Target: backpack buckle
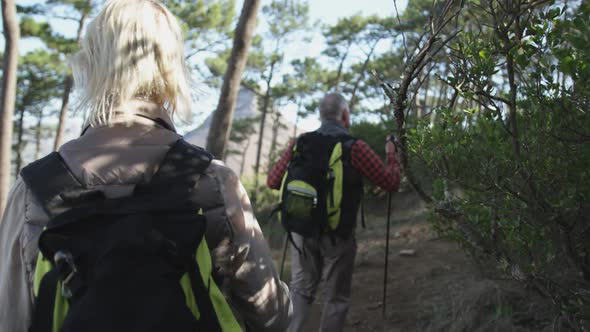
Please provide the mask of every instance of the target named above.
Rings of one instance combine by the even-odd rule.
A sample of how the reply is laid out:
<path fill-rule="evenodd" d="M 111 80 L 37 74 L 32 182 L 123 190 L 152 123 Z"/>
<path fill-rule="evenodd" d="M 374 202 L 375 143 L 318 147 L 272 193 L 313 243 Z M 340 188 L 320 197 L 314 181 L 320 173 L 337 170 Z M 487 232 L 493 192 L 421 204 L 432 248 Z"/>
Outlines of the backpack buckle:
<path fill-rule="evenodd" d="M 71 253 L 62 251 L 57 251 L 54 256 L 54 261 L 56 265 L 56 268 L 60 270 L 61 273 L 65 272 L 69 269 L 68 275 L 63 279 L 61 287 L 61 293 L 63 297 L 69 299 L 73 296 L 73 292 L 72 288 L 70 284 L 77 274 L 78 270 L 74 262 L 73 257 Z"/>

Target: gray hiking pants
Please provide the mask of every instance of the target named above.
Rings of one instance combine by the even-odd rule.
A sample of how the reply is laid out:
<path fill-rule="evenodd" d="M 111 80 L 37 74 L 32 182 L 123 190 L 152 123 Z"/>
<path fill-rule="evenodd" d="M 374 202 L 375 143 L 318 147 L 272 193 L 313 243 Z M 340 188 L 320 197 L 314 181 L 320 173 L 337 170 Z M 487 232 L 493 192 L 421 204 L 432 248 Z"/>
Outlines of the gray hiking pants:
<path fill-rule="evenodd" d="M 293 309 L 293 316 L 287 332 L 299 332 L 303 331 L 318 289 L 318 285 L 323 282 L 321 289 L 325 302 L 319 331 L 326 332 L 342 332 L 350 303 L 351 285 L 356 249 L 356 242 L 353 234 L 347 239 L 335 238 L 334 244 L 329 236 L 323 236 L 319 239 L 304 239 L 297 234 L 293 234 L 293 239 L 298 248 L 302 249 L 305 253 L 300 253 L 291 245 L 292 278 L 290 286 Z"/>

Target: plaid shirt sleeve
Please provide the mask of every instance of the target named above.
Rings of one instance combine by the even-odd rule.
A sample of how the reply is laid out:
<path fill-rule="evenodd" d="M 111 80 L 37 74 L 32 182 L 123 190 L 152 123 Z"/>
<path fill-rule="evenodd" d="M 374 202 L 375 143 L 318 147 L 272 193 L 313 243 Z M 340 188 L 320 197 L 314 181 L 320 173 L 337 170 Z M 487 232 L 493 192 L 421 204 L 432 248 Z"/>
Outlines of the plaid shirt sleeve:
<path fill-rule="evenodd" d="M 268 187 L 272 189 L 280 189 L 281 183 L 284 176 L 287 170 L 288 165 L 292 157 L 293 152 L 293 148 L 297 140 L 293 139 L 290 143 L 288 147 L 282 155 L 280 159 L 275 164 L 269 173 L 266 182 Z"/>
<path fill-rule="evenodd" d="M 351 154 L 351 163 L 353 167 L 372 182 L 386 191 L 391 192 L 398 190 L 400 181 L 400 169 L 399 162 L 396 160 L 394 152 L 387 155 L 387 163 L 385 166 L 379 156 L 362 140 L 358 140 L 352 145 Z"/>

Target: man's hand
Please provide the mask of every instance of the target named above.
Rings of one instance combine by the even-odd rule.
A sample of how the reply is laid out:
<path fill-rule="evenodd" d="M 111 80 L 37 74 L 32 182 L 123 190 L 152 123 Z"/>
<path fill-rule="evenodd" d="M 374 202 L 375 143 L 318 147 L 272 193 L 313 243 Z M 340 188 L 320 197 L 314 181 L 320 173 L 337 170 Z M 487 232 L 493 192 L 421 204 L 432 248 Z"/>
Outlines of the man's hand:
<path fill-rule="evenodd" d="M 392 135 L 388 135 L 386 139 L 386 144 L 385 146 L 386 154 L 395 153 L 397 152 L 397 147 L 395 143 L 395 137 Z"/>
<path fill-rule="evenodd" d="M 399 162 L 400 160 L 400 152 L 398 148 L 397 140 L 393 134 L 387 136 L 386 141 L 385 148 L 387 156 L 388 155 L 393 154 L 395 159 Z"/>
<path fill-rule="evenodd" d="M 386 154 L 388 155 L 396 152 L 396 147 L 394 143 L 390 140 L 387 140 L 385 147 Z"/>

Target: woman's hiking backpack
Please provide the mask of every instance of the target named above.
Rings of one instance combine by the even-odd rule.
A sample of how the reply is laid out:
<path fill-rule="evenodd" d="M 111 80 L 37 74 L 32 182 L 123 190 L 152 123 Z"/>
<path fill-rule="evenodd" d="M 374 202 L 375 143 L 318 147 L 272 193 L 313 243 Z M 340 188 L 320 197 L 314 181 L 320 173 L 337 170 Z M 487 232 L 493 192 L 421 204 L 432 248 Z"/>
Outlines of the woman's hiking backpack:
<path fill-rule="evenodd" d="M 199 178 L 211 162 L 211 154 L 180 140 L 171 147 L 159 169 L 149 183 L 136 186 L 133 195 L 120 198 L 106 198 L 100 191 L 82 186 L 72 175 L 58 153 L 55 152 L 23 169 L 22 176 L 28 187 L 44 207 L 51 219 L 39 237 L 39 255 L 35 271 L 34 290 L 36 301 L 30 332 L 77 332 L 222 331 L 242 331 L 232 312 L 212 277 L 212 263 L 205 237 L 206 221 L 193 190 Z"/>
<path fill-rule="evenodd" d="M 293 154 L 281 186 L 281 201 L 278 208 L 282 224 L 288 233 L 297 233 L 304 237 L 311 237 L 326 233 L 330 234 L 336 232 L 340 226 L 344 175 L 343 163 L 350 159 L 350 147 L 355 139 L 349 136 L 328 136 L 314 131 L 300 136 L 293 148 Z"/>

